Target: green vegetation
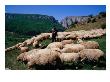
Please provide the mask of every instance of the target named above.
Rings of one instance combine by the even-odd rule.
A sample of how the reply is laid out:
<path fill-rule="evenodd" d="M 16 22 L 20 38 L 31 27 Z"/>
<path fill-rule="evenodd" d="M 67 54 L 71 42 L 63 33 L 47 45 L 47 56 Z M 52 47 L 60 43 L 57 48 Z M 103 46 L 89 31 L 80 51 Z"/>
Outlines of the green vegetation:
<path fill-rule="evenodd" d="M 5 16 L 5 23 L 6 29 L 5 27 L 6 31 L 18 33 L 18 34 L 29 35 L 31 36 L 39 34 L 43 32 L 50 32 L 53 27 L 55 26 L 59 31 L 63 31 L 63 27 L 61 26 L 57 20 L 54 20 L 56 19 L 52 16 L 43 15 L 37 14 L 14 14 L 6 13 Z"/>
<path fill-rule="evenodd" d="M 106 28 L 106 24 L 105 23 L 101 25 L 101 28 L 104 29 Z"/>
<path fill-rule="evenodd" d="M 21 35 L 11 32 L 7 32 L 6 30 L 5 35 L 5 48 L 7 48 L 16 44 L 20 42 L 22 42 L 28 38 L 30 38 L 30 36 Z"/>

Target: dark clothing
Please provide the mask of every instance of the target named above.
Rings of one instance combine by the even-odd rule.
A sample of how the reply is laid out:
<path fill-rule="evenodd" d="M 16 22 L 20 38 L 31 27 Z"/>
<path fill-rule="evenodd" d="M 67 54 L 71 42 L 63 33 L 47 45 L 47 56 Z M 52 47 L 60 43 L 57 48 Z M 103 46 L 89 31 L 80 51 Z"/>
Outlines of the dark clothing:
<path fill-rule="evenodd" d="M 56 41 L 57 31 L 56 29 L 52 29 L 52 42 L 55 42 Z"/>

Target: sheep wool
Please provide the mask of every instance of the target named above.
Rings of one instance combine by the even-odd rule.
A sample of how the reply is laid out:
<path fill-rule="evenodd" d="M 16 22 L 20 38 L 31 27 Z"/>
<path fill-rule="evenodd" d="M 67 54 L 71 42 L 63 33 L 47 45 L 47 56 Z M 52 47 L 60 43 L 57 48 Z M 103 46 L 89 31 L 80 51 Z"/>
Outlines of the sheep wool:
<path fill-rule="evenodd" d="M 32 50 L 31 50 L 27 52 L 21 53 L 18 57 L 17 55 L 17 60 L 26 61 L 30 60 L 32 57 L 32 56 L 36 55 L 34 54 L 38 52 L 36 51 L 40 49 L 34 49 Z M 29 60 L 29 58 L 30 58 L 30 59 Z"/>
<path fill-rule="evenodd" d="M 63 45 L 68 44 L 72 44 L 74 42 L 71 40 L 63 40 L 62 43 Z"/>
<path fill-rule="evenodd" d="M 29 51 L 29 48 L 27 47 L 19 47 L 19 48 L 22 54 L 23 53 Z"/>
<path fill-rule="evenodd" d="M 35 47 L 39 45 L 38 41 L 36 41 L 33 43 L 33 47 Z"/>
<path fill-rule="evenodd" d="M 65 46 L 62 50 L 63 53 L 70 53 L 75 52 L 76 53 L 86 48 L 82 45 L 80 44 L 67 44 L 69 45 L 65 45 Z"/>
<path fill-rule="evenodd" d="M 60 56 L 61 61 L 64 62 L 77 62 L 79 58 L 79 54 L 77 53 L 62 53 Z"/>
<path fill-rule="evenodd" d="M 91 60 L 98 60 L 99 57 L 104 56 L 104 52 L 98 49 L 83 49 L 83 50 L 79 52 L 79 55 L 82 60 L 88 59 Z"/>
<path fill-rule="evenodd" d="M 85 42 L 81 42 L 80 44 L 85 46 L 86 49 L 98 49 L 99 47 L 99 46 L 98 42 L 92 41 L 89 41 Z"/>
<path fill-rule="evenodd" d="M 49 49 L 53 48 L 57 48 L 62 49 L 63 48 L 63 44 L 60 42 L 52 42 L 54 43 L 50 43 L 47 47 Z"/>
<path fill-rule="evenodd" d="M 29 67 L 35 64 L 42 65 L 44 65 L 48 63 L 52 63 L 54 61 L 58 58 L 60 53 L 58 51 L 49 49 L 42 49 L 38 50 L 36 54 L 38 55 L 36 55 L 32 58 L 31 59 L 28 63 L 28 65 Z"/>

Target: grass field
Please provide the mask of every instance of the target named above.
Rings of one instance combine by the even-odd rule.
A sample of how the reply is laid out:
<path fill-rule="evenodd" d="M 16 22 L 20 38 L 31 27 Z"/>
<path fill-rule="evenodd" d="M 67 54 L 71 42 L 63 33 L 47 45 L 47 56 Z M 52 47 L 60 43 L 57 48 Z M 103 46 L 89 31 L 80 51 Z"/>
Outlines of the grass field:
<path fill-rule="evenodd" d="M 51 69 L 49 70 L 53 69 L 51 70 L 56 69 L 64 69 L 68 70 L 66 69 L 71 70 L 75 69 L 77 68 L 75 67 L 79 67 L 77 69 L 81 70 L 105 70 L 106 68 L 106 56 L 105 57 L 98 62 L 98 63 L 89 62 L 85 62 L 84 64 L 80 62 L 76 63 L 71 63 L 65 62 L 62 64 L 58 64 L 55 66 L 51 65 L 47 65 L 43 66 L 36 65 L 33 69 L 41 69 L 39 70 L 46 69 Z M 21 52 L 17 49 L 10 51 L 5 53 L 5 68 L 8 68 L 14 70 L 26 70 L 28 69 L 27 64 L 23 63 L 25 62 L 17 61 L 16 59 L 17 57 L 20 53 Z M 101 50 L 104 51 L 105 55 L 106 55 L 106 35 L 103 36 L 99 38 L 92 39 L 88 39 L 90 40 L 97 41 L 99 43 L 100 47 Z M 52 41 L 49 39 L 47 40 L 46 40 L 40 43 L 45 46 L 46 46 Z M 17 43 L 18 42 L 22 41 L 24 40 L 20 40 L 22 38 L 19 38 L 19 40 L 20 41 L 15 42 L 17 41 L 11 41 L 11 42 L 13 45 Z M 6 45 L 10 45 L 9 43 L 11 43 L 6 41 Z M 30 45 L 30 49 L 33 49 L 32 45 L 31 47 Z M 15 40 L 17 37 L 15 38 L 14 36 Z M 94 66 L 95 64 L 95 68 Z"/>

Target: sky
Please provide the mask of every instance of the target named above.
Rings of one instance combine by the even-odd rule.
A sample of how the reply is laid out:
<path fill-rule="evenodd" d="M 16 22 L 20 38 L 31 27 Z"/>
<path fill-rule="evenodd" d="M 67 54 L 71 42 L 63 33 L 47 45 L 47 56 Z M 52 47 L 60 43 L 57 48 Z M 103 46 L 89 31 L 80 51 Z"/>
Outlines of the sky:
<path fill-rule="evenodd" d="M 93 15 L 97 15 L 99 12 L 106 11 L 106 6 L 104 5 L 6 5 L 5 8 L 5 12 L 8 13 L 14 13 L 29 14 L 39 14 L 51 16 L 54 16 L 56 19 L 57 20 L 61 21 L 63 19 L 67 16 L 87 16 L 91 14 Z"/>

